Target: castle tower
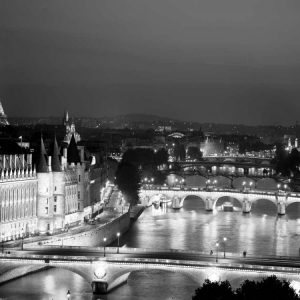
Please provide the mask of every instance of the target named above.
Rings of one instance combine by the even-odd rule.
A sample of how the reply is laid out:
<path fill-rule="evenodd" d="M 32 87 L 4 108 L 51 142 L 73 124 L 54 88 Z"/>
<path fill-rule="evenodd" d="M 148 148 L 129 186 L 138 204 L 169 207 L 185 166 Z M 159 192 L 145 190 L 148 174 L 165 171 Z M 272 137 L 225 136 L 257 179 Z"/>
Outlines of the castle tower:
<path fill-rule="evenodd" d="M 67 160 L 70 168 L 72 168 L 76 171 L 78 183 L 78 208 L 79 212 L 84 210 L 85 188 L 85 164 L 80 158 L 79 153 L 75 139 L 74 135 L 73 134 L 69 145 L 67 151 Z"/>
<path fill-rule="evenodd" d="M 65 176 L 61 165 L 60 158 L 60 154 L 56 138 L 54 136 L 54 140 L 52 152 L 52 157 L 51 164 L 53 180 L 53 218 L 54 216 L 53 223 L 53 230 L 56 231 L 64 228 L 65 212 Z"/>
<path fill-rule="evenodd" d="M 52 164 L 47 164 L 47 159 L 48 159 L 42 137 L 41 138 L 39 153 L 39 157 L 36 170 L 37 174 L 38 183 L 37 204 L 38 229 L 41 234 L 52 233 L 53 231 L 53 191 L 52 193 L 53 188 L 53 184 L 52 172 L 49 170 Z M 51 157 L 49 160 L 51 161 Z"/>
<path fill-rule="evenodd" d="M 0 126 L 4 126 L 9 125 L 9 122 L 8 122 L 6 114 L 5 115 L 1 100 L 0 98 Z"/>

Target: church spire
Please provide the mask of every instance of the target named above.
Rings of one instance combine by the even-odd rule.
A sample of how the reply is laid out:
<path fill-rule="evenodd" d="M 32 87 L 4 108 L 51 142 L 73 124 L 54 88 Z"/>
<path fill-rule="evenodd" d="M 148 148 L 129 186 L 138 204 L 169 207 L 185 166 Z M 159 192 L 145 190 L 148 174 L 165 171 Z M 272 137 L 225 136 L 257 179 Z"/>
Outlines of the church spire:
<path fill-rule="evenodd" d="M 37 167 L 36 171 L 39 173 L 46 173 L 50 170 L 48 170 L 47 162 L 46 158 L 47 156 L 43 140 L 42 136 L 41 135 L 40 147 L 38 163 L 37 162 Z"/>
<path fill-rule="evenodd" d="M 61 165 L 60 161 L 59 150 L 56 138 L 56 136 L 54 136 L 54 141 L 53 145 L 52 158 L 51 163 L 52 171 L 55 172 L 61 172 Z"/>
<path fill-rule="evenodd" d="M 69 122 L 69 115 L 67 110 L 65 110 L 64 114 L 63 125 L 66 126 Z"/>
<path fill-rule="evenodd" d="M 74 134 L 73 134 L 70 141 L 67 151 L 67 159 L 68 163 L 74 163 L 76 164 L 80 162 L 80 157 L 79 157 L 77 145 L 75 139 Z"/>
<path fill-rule="evenodd" d="M 0 99 L 0 125 L 9 125 L 9 123 L 7 119 L 7 117 L 5 113 L 2 105 L 1 98 Z"/>

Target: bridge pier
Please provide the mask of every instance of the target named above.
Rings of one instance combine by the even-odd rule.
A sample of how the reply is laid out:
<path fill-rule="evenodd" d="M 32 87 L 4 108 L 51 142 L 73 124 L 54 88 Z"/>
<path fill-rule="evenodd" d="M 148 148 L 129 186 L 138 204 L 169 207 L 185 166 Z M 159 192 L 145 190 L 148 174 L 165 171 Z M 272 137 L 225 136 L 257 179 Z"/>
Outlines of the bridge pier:
<path fill-rule="evenodd" d="M 245 213 L 249 213 L 251 210 L 251 203 L 248 199 L 244 199 L 242 206 L 242 212 Z"/>
<path fill-rule="evenodd" d="M 105 281 L 93 281 L 92 284 L 92 288 L 93 294 L 107 294 L 108 292 L 108 283 Z"/>
<path fill-rule="evenodd" d="M 286 208 L 285 203 L 281 202 L 279 202 L 277 206 L 278 215 L 285 215 L 286 211 Z"/>
<path fill-rule="evenodd" d="M 174 196 L 172 200 L 172 208 L 175 209 L 179 209 L 183 207 L 183 199 L 177 196 Z"/>
<path fill-rule="evenodd" d="M 211 198 L 207 198 L 205 202 L 205 210 L 208 211 L 213 211 L 214 204 L 214 200 Z"/>

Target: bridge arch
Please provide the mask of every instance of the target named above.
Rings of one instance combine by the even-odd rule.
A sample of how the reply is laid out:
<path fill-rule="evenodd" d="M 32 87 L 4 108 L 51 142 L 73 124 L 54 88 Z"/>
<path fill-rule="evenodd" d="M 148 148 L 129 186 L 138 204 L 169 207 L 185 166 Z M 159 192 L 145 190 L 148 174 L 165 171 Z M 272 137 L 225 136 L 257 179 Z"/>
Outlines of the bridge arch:
<path fill-rule="evenodd" d="M 213 209 L 215 210 L 217 208 L 217 204 L 219 201 L 219 203 L 223 201 L 223 203 L 228 202 L 232 203 L 234 207 L 235 206 L 238 205 L 241 209 L 243 205 L 243 200 L 238 197 L 218 196 L 220 197 L 217 197 L 214 203 Z"/>
<path fill-rule="evenodd" d="M 252 200 L 251 201 L 251 206 L 253 209 L 253 203 L 255 207 L 255 204 L 259 204 L 257 203 L 261 204 L 262 201 L 268 202 L 273 204 L 272 205 L 274 208 L 276 212 L 277 210 L 277 204 L 276 200 L 268 199 L 270 198 L 265 197 L 261 196 L 263 197 L 258 197 Z"/>
<path fill-rule="evenodd" d="M 45 265 L 38 264 L 34 264 L 27 262 L 29 263 L 23 263 L 19 265 L 13 264 L 14 265 L 1 266 L 0 280 L 0 284 L 5 282 L 19 278 L 33 273 L 42 272 L 46 270 L 55 269 L 60 269 L 68 271 L 76 274 L 83 278 L 87 282 L 90 284 L 92 283 L 93 277 L 92 271 L 90 270 L 89 266 L 80 266 L 72 264 L 63 264 L 65 263 L 57 264 L 58 263 L 50 264 L 43 264 Z"/>
<path fill-rule="evenodd" d="M 187 201 L 187 198 L 189 198 L 193 197 L 198 199 L 196 200 L 198 203 L 200 199 L 201 204 L 202 202 L 205 208 L 205 198 L 202 196 L 194 194 L 188 194 L 186 195 L 182 198 L 182 207 L 184 204 L 186 199 Z"/>
<path fill-rule="evenodd" d="M 203 270 L 203 276 L 199 276 L 199 271 L 194 272 L 190 269 L 186 268 L 170 266 L 151 265 L 147 265 L 141 266 L 127 266 L 123 268 L 118 270 L 118 272 L 114 273 L 110 278 L 107 290 L 108 292 L 117 287 L 123 284 L 127 283 L 131 276 L 134 276 L 135 273 L 143 272 L 147 272 L 151 273 L 159 271 L 163 272 L 165 274 L 176 274 L 180 273 L 181 274 L 193 282 L 195 285 L 197 287 L 203 283 L 206 278 L 208 278 L 205 273 L 205 270 Z"/>

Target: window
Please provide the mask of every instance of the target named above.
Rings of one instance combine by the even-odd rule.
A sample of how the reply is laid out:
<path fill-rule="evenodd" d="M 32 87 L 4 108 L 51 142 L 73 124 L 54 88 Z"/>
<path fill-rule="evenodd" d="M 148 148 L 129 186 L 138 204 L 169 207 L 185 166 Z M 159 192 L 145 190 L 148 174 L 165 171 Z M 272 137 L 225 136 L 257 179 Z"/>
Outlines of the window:
<path fill-rule="evenodd" d="M 81 180 L 81 176 L 79 174 L 78 179 L 79 183 Z"/>
<path fill-rule="evenodd" d="M 47 226 L 47 230 L 50 230 L 50 224 L 48 222 Z"/>
<path fill-rule="evenodd" d="M 49 211 L 48 207 L 45 207 L 45 214 L 48 214 L 48 209 Z"/>
<path fill-rule="evenodd" d="M 57 196 L 54 196 L 54 202 L 57 202 Z"/>
<path fill-rule="evenodd" d="M 57 211 L 57 207 L 58 206 L 54 205 L 54 210 L 55 214 Z"/>
<path fill-rule="evenodd" d="M 78 199 L 80 199 L 80 191 L 78 191 Z"/>
<path fill-rule="evenodd" d="M 57 187 L 55 186 L 54 190 L 57 191 Z"/>

